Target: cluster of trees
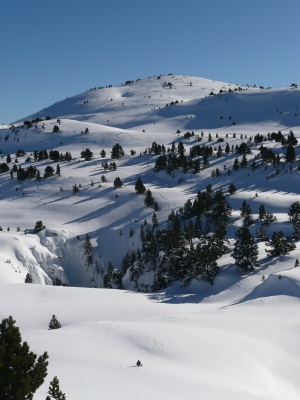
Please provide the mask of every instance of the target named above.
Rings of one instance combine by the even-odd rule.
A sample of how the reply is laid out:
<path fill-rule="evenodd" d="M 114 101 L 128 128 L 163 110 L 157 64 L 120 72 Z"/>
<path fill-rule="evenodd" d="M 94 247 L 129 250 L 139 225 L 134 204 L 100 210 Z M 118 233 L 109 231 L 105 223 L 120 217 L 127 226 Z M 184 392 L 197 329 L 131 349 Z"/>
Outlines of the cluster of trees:
<path fill-rule="evenodd" d="M 4 318 L 0 324 L 0 398 L 4 400 L 32 400 L 35 392 L 43 383 L 47 375 L 49 353 L 45 352 L 40 356 L 38 356 L 31 351 L 27 342 L 22 342 L 22 339 L 19 328 L 15 325 L 16 322 L 11 315 L 7 318 Z M 57 379 L 56 375 L 50 384 L 46 400 L 66 400 L 66 395 L 60 390 L 58 377 Z"/>
<path fill-rule="evenodd" d="M 23 181 L 27 179 L 34 179 L 39 180 L 41 179 L 41 175 L 39 170 L 35 167 L 31 165 L 25 168 L 20 167 L 22 166 L 17 167 L 15 164 L 10 173 L 11 174 L 11 178 L 13 178 L 13 174 L 16 173 L 17 178 L 19 181 Z M 55 170 L 52 166 L 48 165 L 49 166 L 45 167 L 44 174 L 44 178 L 50 177 L 55 175 L 60 176 L 60 167 L 58 163 Z"/>
<path fill-rule="evenodd" d="M 144 221 L 140 231 L 141 248 L 136 251 L 131 250 L 125 255 L 122 265 L 122 275 L 128 275 L 135 288 L 141 291 L 155 291 L 171 285 L 176 279 L 187 285 L 193 279 L 197 279 L 212 285 L 219 269 L 217 259 L 223 255 L 227 248 L 225 236 L 227 223 L 231 210 L 221 190 L 213 194 L 210 186 L 203 192 L 199 192 L 194 203 L 197 208 L 193 209 L 193 205 L 189 200 L 176 214 L 173 210 L 169 215 L 167 226 L 160 230 L 156 212 L 153 213 L 151 225 Z M 146 284 L 143 280 L 142 275 L 147 273 L 152 276 L 152 282 Z"/>

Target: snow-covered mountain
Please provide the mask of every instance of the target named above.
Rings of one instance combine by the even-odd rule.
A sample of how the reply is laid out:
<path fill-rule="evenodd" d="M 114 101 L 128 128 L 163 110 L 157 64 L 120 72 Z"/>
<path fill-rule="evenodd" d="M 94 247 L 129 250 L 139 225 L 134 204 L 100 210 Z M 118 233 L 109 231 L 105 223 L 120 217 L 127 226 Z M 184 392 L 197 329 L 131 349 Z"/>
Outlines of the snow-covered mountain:
<path fill-rule="evenodd" d="M 0 318 L 13 315 L 21 329 L 22 335 L 36 352 L 50 351 L 49 378 L 35 397 L 43 400 L 52 375 L 58 375 L 68 399 L 133 399 L 142 396 L 148 399 L 206 398 L 213 399 L 295 399 L 299 397 L 300 387 L 296 377 L 300 372 L 298 334 L 300 325 L 298 317 L 300 274 L 296 261 L 300 256 L 299 240 L 293 239 L 295 249 L 284 255 L 269 258 L 265 241 L 259 241 L 257 231 L 263 225 L 259 215 L 261 205 L 277 219 L 265 227 L 268 236 L 280 231 L 287 236 L 293 235 L 294 227 L 288 212 L 292 204 L 299 201 L 300 90 L 296 85 L 279 89 L 250 87 L 224 83 L 189 76 L 163 75 L 124 83 L 118 87 L 93 88 L 79 95 L 66 99 L 8 126 L 0 126 L 0 149 L 2 153 L 2 171 L 8 164 L 8 170 L 0 174 L 1 195 L 0 270 Z M 139 177 L 158 205 L 156 213 L 160 230 L 167 229 L 171 212 L 178 215 L 182 225 L 196 218 L 183 213 L 184 206 L 189 199 L 192 203 L 210 184 L 214 193 L 221 190 L 232 209 L 226 228 L 227 251 L 216 260 L 219 268 L 213 285 L 193 279 L 183 287 L 184 279 L 172 279 L 164 290 L 152 294 L 157 271 L 147 264 L 134 281 L 128 269 L 121 278 L 126 291 L 101 289 L 109 269 L 122 270 L 122 262 L 127 252 L 142 250 L 140 231 L 146 220 L 152 230 L 153 208 L 144 205 L 145 194 L 138 195 L 134 187 Z M 241 271 L 234 263 L 233 252 L 237 231 L 243 224 L 241 209 L 244 200 L 251 207 L 254 223 L 248 227 L 258 246 L 258 266 L 252 271 Z M 195 173 L 195 166 L 157 170 L 155 166 L 160 155 L 153 152 L 153 142 L 165 146 L 166 154 L 179 154 L 178 145 L 183 146 L 187 157 L 195 146 L 211 148 L 210 161 Z M 28 170 L 30 166 L 41 174 L 41 179 L 31 178 L 21 179 L 17 169 Z M 298 144 L 293 145 L 295 160 L 287 162 L 287 141 L 292 132 Z M 63 327 L 55 332 L 47 330 L 51 314 L 56 314 Z M 88 265 L 85 245 L 87 233 L 91 241 L 93 262 Z M 121 158 L 111 158 L 112 147 L 120 143 L 125 153 Z M 58 151 L 62 157 L 54 162 L 38 153 Z M 262 159 L 261 145 L 277 159 Z M 86 162 L 81 153 L 89 148 L 94 156 Z M 41 221 L 46 228 L 34 234 L 36 221 Z M 241 161 L 245 154 L 247 165 L 234 168 L 235 160 Z M 25 277 L 29 273 L 37 285 L 24 284 Z M 53 167 L 54 176 L 43 177 L 47 167 Z M 244 154 L 237 149 L 244 142 L 250 151 Z M 116 177 L 124 183 L 119 189 L 114 186 Z M 138 358 L 144 363 L 142 368 L 133 367 Z M 237 189 L 232 195 L 227 192 L 231 184 Z M 105 170 L 105 164 L 115 163 L 115 168 Z M 65 160 L 66 153 L 71 153 L 71 160 Z M 193 246 L 200 240 L 192 237 Z M 159 257 L 167 253 L 160 248 Z M 73 287 L 56 287 L 56 283 Z M 208 229 L 206 237 L 214 233 Z"/>

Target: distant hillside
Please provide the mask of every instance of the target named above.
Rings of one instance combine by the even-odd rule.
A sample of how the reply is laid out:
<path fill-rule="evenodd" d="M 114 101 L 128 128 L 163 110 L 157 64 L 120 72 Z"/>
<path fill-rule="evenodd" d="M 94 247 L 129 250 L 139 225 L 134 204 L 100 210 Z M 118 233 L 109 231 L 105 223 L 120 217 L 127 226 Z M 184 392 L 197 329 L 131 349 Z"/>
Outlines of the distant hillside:
<path fill-rule="evenodd" d="M 3 160 L 3 170 L 0 176 L 2 192 L 1 201 L 3 212 L 1 223 L 3 231 L 2 280 L 23 282 L 27 273 L 31 273 L 36 283 L 65 284 L 74 286 L 121 287 L 151 292 L 178 282 L 188 284 L 195 278 L 212 284 L 235 261 L 232 257 L 237 230 L 242 224 L 241 207 L 244 200 L 249 204 L 255 222 L 248 228 L 258 244 L 257 232 L 262 222 L 258 217 L 260 204 L 264 205 L 268 212 L 276 215 L 276 221 L 267 227 L 268 238 L 275 231 L 283 230 L 290 237 L 294 228 L 287 213 L 291 204 L 298 199 L 299 176 L 298 165 L 300 132 L 298 110 L 300 103 L 300 90 L 295 86 L 282 89 L 270 89 L 246 87 L 187 76 L 166 75 L 127 82 L 117 87 L 93 88 L 81 94 L 57 103 L 9 127 L 1 127 L 1 148 Z M 217 241 L 218 218 L 223 211 L 214 212 L 215 203 L 220 193 L 229 211 L 225 216 L 221 237 Z M 195 260 L 203 258 L 203 251 L 215 249 L 211 260 L 195 269 Z M 211 205 L 196 209 L 196 202 L 209 192 Z M 259 243 L 260 266 L 268 263 L 264 244 Z M 293 158 L 288 160 L 287 149 L 291 133 L 296 142 L 292 144 Z M 37 221 L 41 221 L 47 229 L 36 234 L 33 229 Z M 91 261 L 87 262 L 86 235 L 90 238 Z M 116 145 L 121 146 L 123 153 L 115 157 L 112 152 Z M 144 188 L 139 195 L 135 185 L 140 177 Z M 90 159 L 84 155 L 87 149 L 91 154 Z M 193 259 L 194 247 L 199 253 Z M 201 225 L 201 230 L 196 231 L 196 223 Z"/>

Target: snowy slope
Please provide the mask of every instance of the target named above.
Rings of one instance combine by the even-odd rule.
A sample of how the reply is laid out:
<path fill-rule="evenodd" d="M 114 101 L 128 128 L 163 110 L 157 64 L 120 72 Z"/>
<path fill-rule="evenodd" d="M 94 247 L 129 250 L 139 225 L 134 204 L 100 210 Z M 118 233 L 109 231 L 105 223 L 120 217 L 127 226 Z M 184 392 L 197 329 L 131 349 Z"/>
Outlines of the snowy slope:
<path fill-rule="evenodd" d="M 239 189 L 227 199 L 234 210 L 228 228 L 229 249 L 233 248 L 237 228 L 241 226 L 240 209 L 243 200 L 248 201 L 256 222 L 251 228 L 252 235 L 261 224 L 257 219 L 260 204 L 276 215 L 277 221 L 268 227 L 269 234 L 280 230 L 291 236 L 293 228 L 287 213 L 291 204 L 299 200 L 300 176 L 297 162 L 290 167 L 281 162 L 279 174 L 272 166 L 261 167 L 254 171 L 247 168 L 227 174 L 238 154 L 232 154 L 212 157 L 209 167 L 197 174 L 176 171 L 172 177 L 164 171 L 153 172 L 156 156 L 144 153 L 154 141 L 167 147 L 182 140 L 187 151 L 203 136 L 201 144 L 225 148 L 226 143 L 233 147 L 259 133 L 263 135 L 281 130 L 285 136 L 292 130 L 300 143 L 300 89 L 294 87 L 278 89 L 263 89 L 216 82 L 194 77 L 169 75 L 133 81 L 116 87 L 97 88 L 59 102 L 25 119 L 29 120 L 49 116 L 53 119 L 35 123 L 28 130 L 20 121 L 11 126 L 0 126 L 0 148 L 4 163 L 8 154 L 13 157 L 9 166 L 35 166 L 42 172 L 48 164 L 56 168 L 57 164 L 49 160 L 33 161 L 34 150 L 57 150 L 61 153 L 72 152 L 73 161 L 60 161 L 61 175 L 44 179 L 19 181 L 8 172 L 0 174 L 1 224 L 0 241 L 0 317 L 13 316 L 32 349 L 39 353 L 48 350 L 50 357 L 49 376 L 34 398 L 44 400 L 50 380 L 57 374 L 68 399 L 133 399 L 137 398 L 156 399 L 206 398 L 212 400 L 229 399 L 299 399 L 300 388 L 297 377 L 300 371 L 299 320 L 300 269 L 293 266 L 300 257 L 300 244 L 288 255 L 275 258 L 267 257 L 264 243 L 259 244 L 259 267 L 251 273 L 241 273 L 235 265 L 230 251 L 218 261 L 220 272 L 213 286 L 193 281 L 188 287 L 173 286 L 158 293 L 144 294 L 121 291 L 89 288 L 103 286 L 102 276 L 85 267 L 83 243 L 87 232 L 91 239 L 94 257 L 100 268 L 105 270 L 108 262 L 119 269 L 126 250 L 139 248 L 139 229 L 145 219 L 151 221 L 153 209 L 144 206 L 144 198 L 136 194 L 134 188 L 139 176 L 152 193 L 159 206 L 157 214 L 160 226 L 165 226 L 167 218 L 172 209 L 176 211 L 189 199 L 194 199 L 198 190 L 204 190 L 209 184 L 226 192 L 231 182 Z M 111 162 L 111 148 L 120 142 L 126 155 L 116 162 L 118 170 L 109 172 L 103 169 L 102 162 Z M 51 315 L 55 313 L 64 327 L 57 331 L 47 331 Z M 263 142 L 284 160 L 285 149 L 277 142 Z M 94 153 L 92 161 L 84 161 L 80 154 L 87 147 Z M 37 220 L 42 220 L 47 229 L 37 234 L 32 233 Z M 249 162 L 258 154 L 261 143 L 252 144 Z M 112 182 L 120 176 L 125 186 L 115 190 Z M 28 271 L 32 275 L 35 285 L 23 284 Z M 186 131 L 194 131 L 194 137 L 188 140 L 182 136 Z M 220 177 L 212 178 L 210 173 L 217 168 L 222 172 Z M 16 159 L 15 152 L 22 148 L 27 154 Z M 69 287 L 53 286 L 57 278 Z M 144 363 L 142 369 L 134 366 L 138 358 Z M 77 195 L 72 194 L 74 184 L 81 187 Z M 53 125 L 59 125 L 60 133 L 53 133 Z M 102 149 L 106 150 L 106 158 L 99 156 Z M 298 144 L 295 148 L 298 160 L 300 153 Z"/>

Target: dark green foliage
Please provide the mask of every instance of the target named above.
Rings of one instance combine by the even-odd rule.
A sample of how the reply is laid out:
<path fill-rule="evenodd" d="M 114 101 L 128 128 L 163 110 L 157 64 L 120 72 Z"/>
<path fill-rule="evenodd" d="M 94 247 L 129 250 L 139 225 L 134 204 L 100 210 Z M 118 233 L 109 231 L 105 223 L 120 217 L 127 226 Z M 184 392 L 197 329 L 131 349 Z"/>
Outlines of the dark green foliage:
<path fill-rule="evenodd" d="M 103 279 L 103 287 L 109 289 L 123 289 L 123 285 L 122 278 L 123 275 L 121 271 L 113 267 L 112 263 L 109 261 L 107 265 L 107 271 Z"/>
<path fill-rule="evenodd" d="M 83 247 L 84 247 L 84 254 L 86 259 L 85 264 L 85 265 L 87 268 L 91 266 L 93 263 L 93 258 L 92 247 L 89 235 L 87 233 L 86 235 Z"/>
<path fill-rule="evenodd" d="M 84 150 L 81 153 L 81 157 L 85 159 L 85 161 L 89 161 L 91 160 L 93 156 L 93 152 L 88 148 Z"/>
<path fill-rule="evenodd" d="M 233 256 L 235 260 L 235 264 L 243 271 L 250 271 L 254 269 L 257 265 L 258 251 L 258 247 L 250 233 L 249 229 L 246 227 L 242 227 L 237 230 L 236 235 L 239 239 L 235 242 Z"/>
<path fill-rule="evenodd" d="M 276 215 L 275 217 L 273 214 L 274 213 L 266 212 L 262 219 L 262 224 L 264 225 L 268 225 L 272 224 L 272 223 L 277 221 Z"/>
<path fill-rule="evenodd" d="M 44 178 L 45 178 L 49 177 L 54 176 L 54 168 L 52 166 L 48 165 L 45 169 L 44 174 Z"/>
<path fill-rule="evenodd" d="M 114 181 L 114 187 L 116 188 L 120 188 L 124 185 L 123 184 L 122 180 L 118 177 L 116 177 Z"/>
<path fill-rule="evenodd" d="M 293 202 L 288 212 L 288 216 L 289 215 L 291 220 L 293 220 L 299 213 L 300 215 L 300 202 L 296 201 L 298 202 Z"/>
<path fill-rule="evenodd" d="M 150 207 L 154 205 L 154 199 L 152 195 L 152 193 L 149 188 L 146 192 L 144 203 L 146 206 Z"/>
<path fill-rule="evenodd" d="M 146 190 L 146 188 L 143 183 L 141 178 L 139 177 L 137 181 L 135 187 L 135 191 L 136 189 L 137 194 L 144 194 L 144 193 Z"/>
<path fill-rule="evenodd" d="M 25 180 L 26 179 L 34 178 L 36 177 L 38 172 L 37 168 L 31 165 L 27 168 L 21 168 L 20 165 L 18 169 L 17 167 L 13 169 L 14 173 L 16 169 L 17 168 L 17 179 L 21 181 Z"/>
<path fill-rule="evenodd" d="M 276 164 L 277 163 L 277 159 L 276 155 L 271 148 L 264 147 L 262 144 L 260 147 L 260 158 L 261 158 L 263 162 L 268 163 Z"/>
<path fill-rule="evenodd" d="M 266 212 L 265 207 L 262 203 L 262 205 L 260 205 L 259 210 L 259 219 L 262 220 L 263 220 L 264 216 L 265 218 Z"/>
<path fill-rule="evenodd" d="M 56 175 L 59 176 L 60 176 L 61 172 L 61 170 L 59 164 L 57 164 L 56 171 Z"/>
<path fill-rule="evenodd" d="M 72 191 L 74 195 L 75 194 L 79 192 L 79 187 L 75 184 L 74 183 Z"/>
<path fill-rule="evenodd" d="M 0 173 L 4 173 L 9 171 L 10 168 L 9 167 L 6 163 L 0 163 Z"/>
<path fill-rule="evenodd" d="M 29 274 L 31 273 L 27 273 L 25 279 L 25 283 L 33 283 L 33 280 L 31 275 Z"/>
<path fill-rule="evenodd" d="M 287 138 L 287 144 L 290 145 L 295 146 L 298 144 L 298 140 L 295 137 L 293 131 L 290 131 Z"/>
<path fill-rule="evenodd" d="M 268 240 L 268 237 L 266 229 L 262 227 L 260 227 L 260 228 L 256 230 L 256 233 L 258 238 L 260 242 L 263 242 Z"/>
<path fill-rule="evenodd" d="M 52 398 L 56 400 L 66 400 L 66 395 L 60 390 L 59 381 L 56 375 L 50 383 L 48 394 L 49 393 L 50 397 L 51 395 L 50 399 Z M 47 398 L 49 398 L 48 396 Z"/>
<path fill-rule="evenodd" d="M 234 161 L 233 168 L 236 172 L 240 167 L 240 164 L 238 158 L 237 157 Z"/>
<path fill-rule="evenodd" d="M 278 256 L 285 255 L 292 251 L 296 248 L 296 246 L 293 242 L 293 238 L 289 236 L 285 237 L 282 231 L 278 231 L 280 232 L 274 232 L 271 239 L 267 244 L 265 245 L 272 248 L 270 250 L 266 250 L 268 256 L 274 257 Z"/>
<path fill-rule="evenodd" d="M 49 323 L 48 329 L 51 330 L 53 330 L 61 328 L 61 324 L 60 323 L 55 315 L 53 315 Z"/>
<path fill-rule="evenodd" d="M 237 190 L 234 184 L 232 183 L 231 183 L 228 188 L 228 193 L 232 195 L 233 194 L 237 191 Z"/>
<path fill-rule="evenodd" d="M 33 232 L 36 233 L 37 233 L 45 229 L 45 226 L 44 226 L 42 221 L 37 221 L 34 228 Z"/>
<path fill-rule="evenodd" d="M 249 144 L 245 142 L 243 142 L 238 146 L 236 148 L 236 152 L 240 153 L 241 154 L 250 154 L 251 152 L 251 150 Z"/>
<path fill-rule="evenodd" d="M 117 144 L 112 147 L 111 156 L 111 158 L 115 159 L 119 159 L 123 156 L 124 156 L 125 153 L 122 147 L 119 143 L 115 143 Z"/>
<path fill-rule="evenodd" d="M 103 148 L 100 153 L 101 158 L 105 158 L 106 156 L 106 152 Z"/>
<path fill-rule="evenodd" d="M 153 228 L 157 228 L 159 224 L 158 221 L 157 217 L 156 212 L 153 212 L 152 217 L 152 224 Z"/>
<path fill-rule="evenodd" d="M 294 148 L 292 144 L 290 144 L 287 146 L 286 153 L 286 162 L 291 163 L 295 161 L 296 157 L 296 153 Z"/>
<path fill-rule="evenodd" d="M 46 352 L 37 358 L 37 355 L 31 352 L 27 343 L 22 341 L 19 328 L 15 326 L 15 322 L 11 316 L 9 318 L 3 319 L 0 325 L 0 400 L 32 400 L 35 392 L 42 384 L 47 375 L 48 355 Z"/>
<path fill-rule="evenodd" d="M 251 208 L 250 207 L 246 202 L 245 199 L 242 204 L 241 210 L 241 214 L 240 214 L 243 218 L 243 226 L 246 227 L 247 227 L 253 224 L 254 222 L 254 221 Z"/>
<path fill-rule="evenodd" d="M 295 239 L 298 240 L 300 239 L 300 214 L 296 214 L 295 218 L 293 220 L 294 236 Z"/>

